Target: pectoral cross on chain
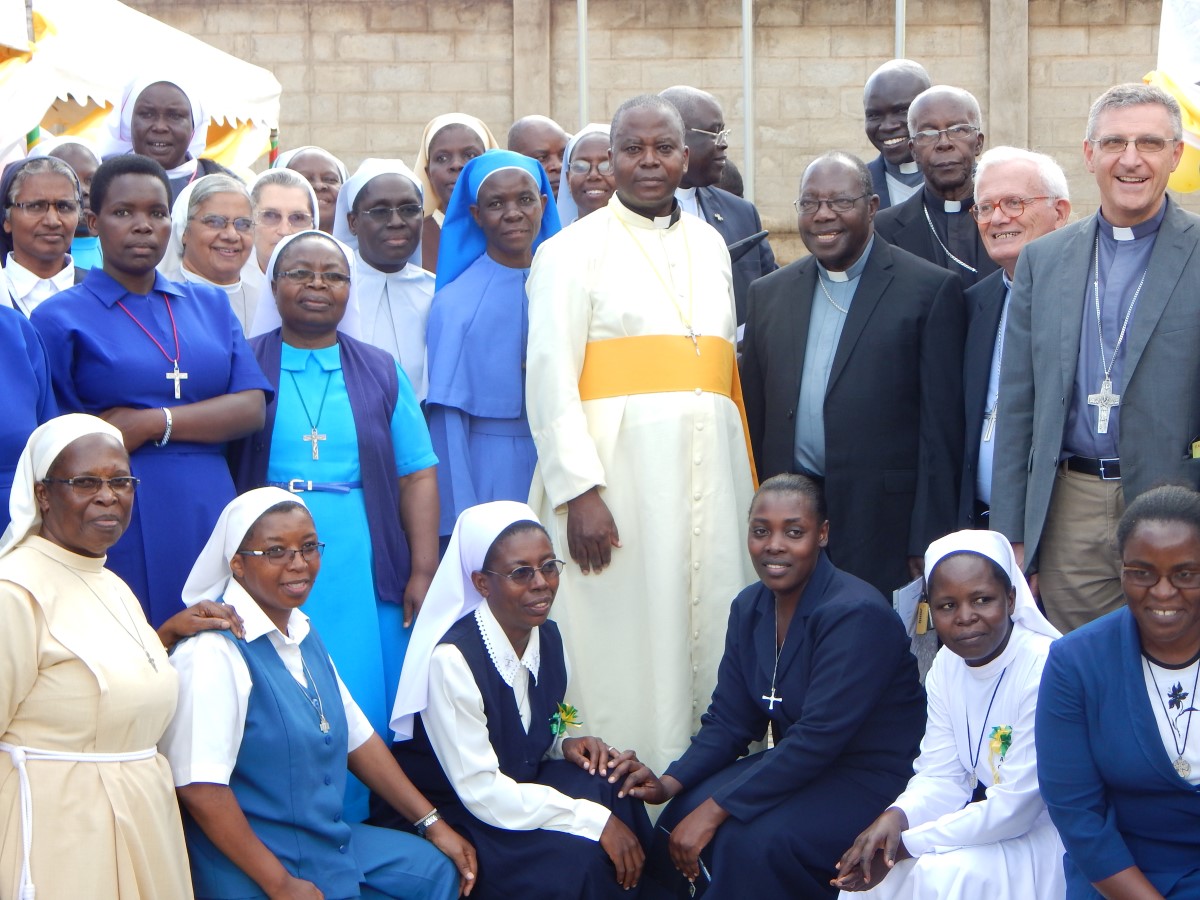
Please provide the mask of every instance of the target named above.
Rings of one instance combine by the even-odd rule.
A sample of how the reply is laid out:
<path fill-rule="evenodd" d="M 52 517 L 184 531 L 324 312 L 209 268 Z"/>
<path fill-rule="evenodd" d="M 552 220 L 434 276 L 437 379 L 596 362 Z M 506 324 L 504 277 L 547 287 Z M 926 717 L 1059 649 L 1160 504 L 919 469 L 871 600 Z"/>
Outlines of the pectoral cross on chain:
<path fill-rule="evenodd" d="M 303 436 L 303 440 L 307 442 L 311 442 L 312 448 L 312 458 L 314 461 L 319 460 L 319 447 L 318 442 L 326 440 L 327 435 L 318 433 L 318 427 L 312 426 L 310 434 Z"/>
<path fill-rule="evenodd" d="M 1102 382 L 1100 392 L 1088 395 L 1087 401 L 1089 405 L 1098 406 L 1097 434 L 1108 434 L 1111 409 L 1120 405 L 1121 395 L 1112 392 L 1113 383 L 1110 378 L 1105 378 Z"/>
<path fill-rule="evenodd" d="M 768 707 L 769 711 L 773 711 L 773 707 L 775 703 L 782 703 L 782 697 L 776 695 L 774 686 L 772 686 L 770 695 L 764 695 L 760 698 L 768 702 Z"/>
<path fill-rule="evenodd" d="M 998 405 L 993 407 L 986 413 L 985 420 L 985 429 L 983 435 L 983 442 L 991 441 L 998 413 Z"/>
<path fill-rule="evenodd" d="M 180 371 L 177 359 L 173 363 L 173 371 L 165 374 L 166 379 L 174 381 L 174 398 L 177 400 L 181 399 L 181 388 L 180 381 L 189 379 L 188 373 Z"/>
<path fill-rule="evenodd" d="M 699 335 L 695 332 L 691 326 L 688 326 L 687 337 L 690 339 L 694 346 L 697 357 L 701 355 L 698 346 L 698 339 Z"/>

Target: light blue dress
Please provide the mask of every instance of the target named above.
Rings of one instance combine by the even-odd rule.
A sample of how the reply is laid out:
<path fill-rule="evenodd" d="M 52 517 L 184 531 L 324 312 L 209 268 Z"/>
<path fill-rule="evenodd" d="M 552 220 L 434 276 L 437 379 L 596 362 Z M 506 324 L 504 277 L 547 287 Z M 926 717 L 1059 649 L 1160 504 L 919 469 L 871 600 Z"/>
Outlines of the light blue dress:
<path fill-rule="evenodd" d="M 389 739 L 388 721 L 410 632 L 403 628 L 403 607 L 378 600 L 374 585 L 372 548 L 362 488 L 341 493 L 316 491 L 303 495 L 315 521 L 320 540 L 327 544 L 320 573 L 304 609 L 317 626 L 342 679 L 378 733 Z M 315 350 L 299 349 L 284 343 L 281 349 L 281 374 L 268 470 L 269 482 L 287 482 L 294 478 L 323 483 L 348 483 L 361 481 L 357 435 L 337 345 Z M 399 394 L 391 423 L 397 478 L 428 467 L 437 462 L 421 412 L 408 379 L 398 365 Z M 367 791 L 357 780 L 351 779 L 347 789 L 345 818 L 353 822 L 367 818 Z M 319 459 L 312 460 L 312 443 L 303 439 L 311 432 L 310 422 L 326 437 L 319 444 Z"/>

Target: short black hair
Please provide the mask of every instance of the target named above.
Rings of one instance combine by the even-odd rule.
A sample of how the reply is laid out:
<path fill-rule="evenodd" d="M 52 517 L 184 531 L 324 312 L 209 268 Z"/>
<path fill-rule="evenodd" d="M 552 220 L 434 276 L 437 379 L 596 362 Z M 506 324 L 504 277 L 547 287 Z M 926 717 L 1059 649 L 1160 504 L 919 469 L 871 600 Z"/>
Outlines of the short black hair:
<path fill-rule="evenodd" d="M 1176 522 L 1189 525 L 1200 535 L 1200 493 L 1188 487 L 1175 484 L 1161 484 L 1138 496 L 1126 509 L 1119 522 L 1116 535 L 1119 554 L 1123 555 L 1126 544 L 1133 531 L 1144 522 L 1155 521 L 1169 523 Z"/>
<path fill-rule="evenodd" d="M 761 495 L 768 494 L 791 494 L 805 496 L 812 502 L 820 523 L 828 519 L 826 502 L 822 486 L 815 480 L 802 474 L 784 473 L 772 477 L 763 482 L 754 494 L 750 507 L 750 515 Z"/>
<path fill-rule="evenodd" d="M 833 150 L 824 153 L 812 161 L 805 169 L 805 176 L 816 164 L 824 162 L 835 162 L 854 170 L 861 188 L 868 197 L 875 193 L 871 174 L 865 162 L 860 158 L 848 152 L 837 150 Z"/>
<path fill-rule="evenodd" d="M 268 508 L 253 522 L 242 539 L 239 549 L 244 548 L 255 536 L 258 528 L 263 519 L 273 514 L 290 512 L 294 510 L 302 510 L 311 517 L 311 513 L 305 505 L 297 501 L 291 500 L 284 500 Z"/>
<path fill-rule="evenodd" d="M 522 533 L 537 531 L 549 536 L 544 526 L 533 520 L 519 520 L 510 524 L 498 534 L 489 547 L 483 561 L 483 569 L 493 570 L 495 566 L 495 557 L 499 552 L 501 547 L 509 538 Z"/>
<path fill-rule="evenodd" d="M 99 213 L 106 199 L 111 184 L 116 178 L 127 175 L 144 175 L 157 178 L 163 184 L 166 194 L 168 207 L 172 204 L 173 195 L 169 177 L 161 165 L 155 160 L 135 154 L 124 154 L 107 159 L 101 163 L 93 177 L 89 201 L 92 212 Z"/>
<path fill-rule="evenodd" d="M 931 571 L 926 574 L 926 584 L 927 592 L 932 590 L 933 576 L 939 571 L 941 566 L 946 560 L 965 555 L 977 557 L 986 561 L 989 565 L 994 580 L 1001 585 L 1006 595 L 1012 591 L 1013 583 L 1008 573 L 997 561 L 986 555 L 973 550 L 960 550 L 948 554 L 940 559 Z"/>
<path fill-rule="evenodd" d="M 610 140 L 615 140 L 621 121 L 627 112 L 644 109 L 657 111 L 662 114 L 678 127 L 681 140 L 686 137 L 686 129 L 679 109 L 667 99 L 657 94 L 641 94 L 624 101 L 618 108 L 612 119 L 610 129 Z"/>

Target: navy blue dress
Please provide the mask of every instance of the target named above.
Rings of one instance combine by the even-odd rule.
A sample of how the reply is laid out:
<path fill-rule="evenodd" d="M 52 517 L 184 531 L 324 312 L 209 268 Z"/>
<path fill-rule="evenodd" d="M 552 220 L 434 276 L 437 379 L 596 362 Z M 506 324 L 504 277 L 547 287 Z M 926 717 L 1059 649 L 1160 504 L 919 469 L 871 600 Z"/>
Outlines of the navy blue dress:
<path fill-rule="evenodd" d="M 616 881 L 615 870 L 599 843 L 576 835 L 548 830 L 506 831 L 483 822 L 471 814 L 459 800 L 439 764 L 419 715 L 414 724 L 414 739 L 395 745 L 393 751 L 408 776 L 451 825 L 475 845 L 480 870 L 472 899 L 517 898 L 524 900 L 601 900 L 637 897 L 638 890 L 625 891 Z M 556 624 L 549 621 L 540 627 L 541 664 L 536 682 L 531 681 L 529 695 L 531 728 L 525 733 L 513 691 L 501 678 L 488 654 L 472 613 L 457 621 L 440 643 L 452 643 L 461 651 L 482 694 L 489 736 L 503 773 L 516 781 L 547 785 L 573 798 L 590 800 L 610 809 L 647 847 L 651 829 L 643 804 L 616 795 L 620 787 L 565 760 L 544 760 L 554 738 L 548 723 L 565 696 L 567 676 L 561 638 Z"/>
<path fill-rule="evenodd" d="M 7 527 L 9 520 L 9 496 L 18 460 L 31 433 L 36 427 L 57 415 L 57 406 L 54 399 L 47 353 L 39 336 L 24 315 L 12 308 L 0 306 L 0 392 L 4 397 L 5 413 L 0 422 L 0 531 Z"/>
<path fill-rule="evenodd" d="M 907 636 L 897 615 L 873 586 L 834 567 L 823 553 L 794 613 L 778 659 L 774 705 L 769 700 L 776 661 L 774 596 L 761 582 L 746 588 L 732 603 L 725 649 L 711 703 L 687 752 L 666 770 L 685 787 L 659 818 L 648 871 L 674 896 L 682 881 L 667 857 L 668 834 L 673 827 L 710 796 L 730 814 L 702 855 L 711 874 L 709 898 L 825 898 L 838 893 L 829 884 L 836 861 L 862 830 L 902 792 L 909 779 L 925 726 L 925 698 Z M 745 757 L 751 743 L 764 739 L 769 725 L 777 738 L 774 748 Z"/>

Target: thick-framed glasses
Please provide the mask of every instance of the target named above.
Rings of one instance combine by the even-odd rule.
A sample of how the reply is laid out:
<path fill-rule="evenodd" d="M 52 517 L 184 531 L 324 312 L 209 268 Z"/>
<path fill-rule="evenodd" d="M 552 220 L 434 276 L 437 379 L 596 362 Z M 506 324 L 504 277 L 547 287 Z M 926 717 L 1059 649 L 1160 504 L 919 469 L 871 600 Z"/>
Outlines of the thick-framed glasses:
<path fill-rule="evenodd" d="M 306 542 L 298 548 L 287 548 L 279 546 L 275 546 L 262 550 L 238 550 L 237 555 L 259 557 L 274 565 L 279 566 L 291 563 L 298 553 L 305 562 L 309 562 L 323 554 L 326 544 L 322 542 Z"/>
<path fill-rule="evenodd" d="M 714 132 L 698 128 L 692 127 L 687 130 L 694 132 L 710 137 L 714 143 L 718 144 L 723 143 L 728 144 L 731 133 L 731 129 L 724 129 L 718 132 Z"/>
<path fill-rule="evenodd" d="M 1102 153 L 1109 154 L 1119 154 L 1124 152 L 1129 144 L 1133 143 L 1138 152 L 1147 153 L 1156 153 L 1161 152 L 1170 144 L 1176 143 L 1178 139 L 1174 138 L 1165 138 L 1154 135 L 1146 135 L 1131 139 L 1114 136 L 1105 136 L 1098 139 L 1089 139 L 1089 142 L 1099 148 Z"/>
<path fill-rule="evenodd" d="M 1122 580 L 1128 585 L 1144 589 L 1149 589 L 1155 587 L 1163 577 L 1167 578 L 1171 585 L 1180 590 L 1192 590 L 1200 588 L 1200 569 L 1194 570 L 1179 570 L 1164 574 L 1151 570 L 1134 567 L 1122 567 Z"/>
<path fill-rule="evenodd" d="M 10 207 L 15 208 L 32 217 L 39 218 L 45 216 L 52 205 L 59 216 L 69 216 L 79 214 L 81 206 L 78 200 L 63 200 L 51 201 L 43 199 L 31 201 L 15 201 L 9 204 Z"/>
<path fill-rule="evenodd" d="M 351 276 L 345 273 L 333 272 L 316 272 L 308 269 L 298 268 L 279 272 L 276 277 L 298 284 L 312 284 L 319 280 L 333 287 L 339 287 L 349 285 L 351 281 Z"/>
<path fill-rule="evenodd" d="M 489 570 L 482 570 L 486 573 L 506 578 L 515 583 L 524 585 L 532 582 L 538 571 L 547 579 L 557 579 L 565 565 L 565 561 L 558 559 L 551 559 L 537 567 L 531 566 L 519 566 L 511 572 L 506 574 Z"/>
<path fill-rule="evenodd" d="M 70 487 L 74 494 L 83 497 L 89 497 L 98 494 L 102 486 L 107 485 L 113 493 L 120 495 L 127 495 L 133 493 L 140 482 L 139 478 L 132 476 L 118 476 L 106 479 L 98 476 L 76 476 L 71 478 L 64 479 L 47 477 L 42 479 L 43 484 L 64 484 Z"/>
<path fill-rule="evenodd" d="M 598 163 L 593 163 L 583 160 L 575 160 L 571 161 L 568 168 L 571 174 L 582 176 L 588 175 L 594 168 L 600 175 L 605 176 L 611 175 L 614 171 L 614 166 L 610 160 L 606 159 Z"/>
<path fill-rule="evenodd" d="M 279 227 L 286 220 L 291 228 L 301 229 L 310 228 L 313 224 L 314 220 L 312 215 L 298 212 L 290 213 L 286 217 L 281 212 L 274 210 L 265 210 L 258 213 L 255 220 L 258 224 L 273 228 Z"/>
<path fill-rule="evenodd" d="M 249 217 L 230 217 L 214 214 L 197 217 L 190 217 L 189 221 L 198 221 L 206 227 L 221 232 L 231 224 L 238 233 L 245 234 L 251 231 L 254 225 L 253 219 Z"/>
<path fill-rule="evenodd" d="M 950 141 L 957 143 L 967 143 L 973 140 L 979 132 L 979 128 L 970 124 L 964 123 L 951 126 L 944 129 L 932 129 L 915 132 L 910 136 L 913 144 L 923 146 L 931 146 L 937 144 L 944 134 Z"/>
<path fill-rule="evenodd" d="M 990 220 L 997 206 L 1009 217 L 1016 218 L 1023 214 L 1027 206 L 1038 201 L 1057 199 L 1050 196 L 1037 196 L 1024 198 L 1014 197 L 1005 197 L 996 202 L 985 201 L 977 203 L 970 208 L 970 212 L 976 220 L 982 222 Z"/>
<path fill-rule="evenodd" d="M 403 219 L 413 219 L 423 215 L 423 207 L 418 204 L 404 204 L 396 207 L 384 206 L 378 206 L 363 210 L 362 214 L 368 217 L 377 224 L 385 224 L 391 221 L 394 215 L 398 214 Z"/>
<path fill-rule="evenodd" d="M 832 211 L 838 213 L 845 213 L 853 210 L 857 202 L 867 196 L 865 193 L 852 198 L 842 197 L 821 200 L 801 198 L 793 201 L 793 205 L 800 214 L 811 215 L 816 213 L 822 204 L 826 205 Z"/>

